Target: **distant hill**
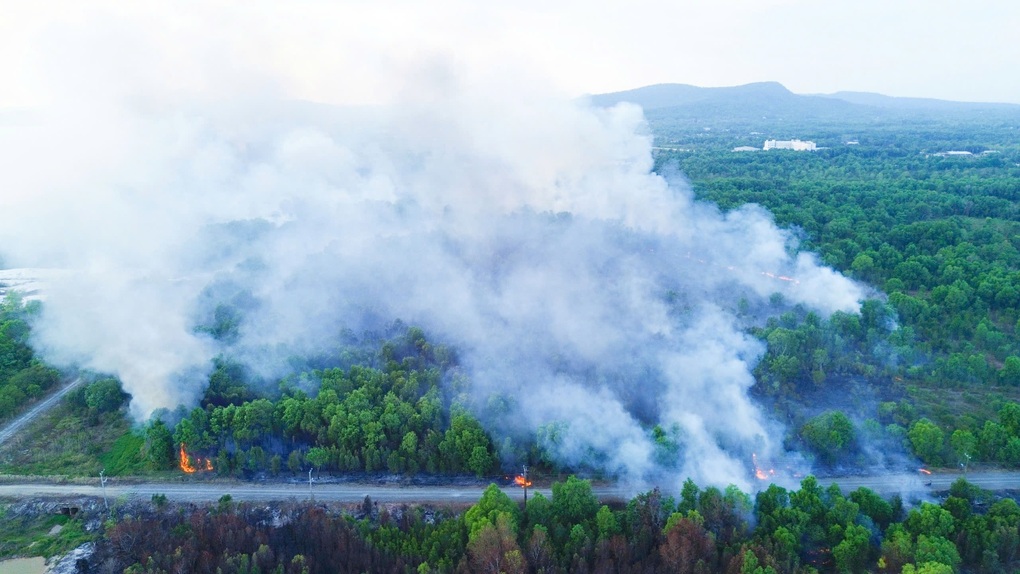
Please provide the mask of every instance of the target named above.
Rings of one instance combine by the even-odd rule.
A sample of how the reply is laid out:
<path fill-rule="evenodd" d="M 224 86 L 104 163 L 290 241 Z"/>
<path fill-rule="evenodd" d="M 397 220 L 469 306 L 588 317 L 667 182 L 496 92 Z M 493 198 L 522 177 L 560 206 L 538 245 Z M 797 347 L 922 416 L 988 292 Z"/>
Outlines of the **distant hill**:
<path fill-rule="evenodd" d="M 625 91 L 589 96 L 593 104 L 604 107 L 625 101 L 640 105 L 646 110 L 700 103 L 708 101 L 753 99 L 762 100 L 786 100 L 798 97 L 778 82 L 761 82 L 732 87 L 723 87 L 707 88 L 684 84 L 657 84 Z"/>
<path fill-rule="evenodd" d="M 724 116 L 732 120 L 765 118 L 799 120 L 866 120 L 887 119 L 905 114 L 923 116 L 933 114 L 987 112 L 1013 114 L 1020 114 L 1020 105 L 1012 104 L 970 103 L 921 98 L 903 98 L 863 92 L 839 92 L 832 94 L 803 95 L 793 93 L 777 82 L 763 82 L 731 87 L 706 88 L 683 84 L 658 84 L 626 91 L 588 96 L 590 100 L 596 106 L 607 107 L 623 101 L 641 105 L 650 119 L 668 117 L 675 120 L 686 119 L 693 120 Z"/>
<path fill-rule="evenodd" d="M 831 94 L 818 94 L 819 97 L 831 98 L 862 105 L 884 108 L 907 110 L 978 110 L 987 109 L 1020 111 L 1020 105 L 1004 103 L 993 103 L 963 102 L 925 98 L 903 97 L 895 97 L 869 92 L 842 91 Z"/>

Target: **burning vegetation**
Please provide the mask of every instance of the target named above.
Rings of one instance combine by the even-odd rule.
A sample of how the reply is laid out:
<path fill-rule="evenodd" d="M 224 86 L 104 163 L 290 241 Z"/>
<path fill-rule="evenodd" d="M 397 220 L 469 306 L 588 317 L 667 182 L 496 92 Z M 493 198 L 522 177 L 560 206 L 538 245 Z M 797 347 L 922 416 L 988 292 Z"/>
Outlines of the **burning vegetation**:
<path fill-rule="evenodd" d="M 523 469 L 523 474 L 515 476 L 514 481 L 516 485 L 524 489 L 524 497 L 525 505 L 527 505 L 527 496 L 528 488 L 532 486 L 532 481 L 528 477 L 528 469 L 526 465 Z"/>
<path fill-rule="evenodd" d="M 755 478 L 762 480 L 770 480 L 776 478 L 776 470 L 773 468 L 764 468 L 759 465 L 756 453 L 752 453 L 752 462 L 754 469 Z"/>
<path fill-rule="evenodd" d="M 180 458 L 179 467 L 184 473 L 191 474 L 199 470 L 208 471 L 215 470 L 209 459 L 203 459 L 199 457 L 194 457 L 194 463 L 192 457 L 188 455 L 185 444 L 181 442 L 179 450 L 179 456 Z"/>

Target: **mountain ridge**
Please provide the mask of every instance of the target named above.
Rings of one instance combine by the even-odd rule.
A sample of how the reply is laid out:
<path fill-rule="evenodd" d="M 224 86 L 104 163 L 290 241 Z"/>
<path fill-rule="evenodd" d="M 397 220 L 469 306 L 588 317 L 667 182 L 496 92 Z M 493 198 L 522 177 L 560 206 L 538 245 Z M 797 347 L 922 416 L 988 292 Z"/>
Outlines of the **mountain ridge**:
<path fill-rule="evenodd" d="M 622 102 L 630 102 L 641 106 L 646 112 L 655 110 L 704 108 L 707 113 L 712 108 L 736 106 L 745 107 L 744 111 L 754 113 L 805 114 L 815 116 L 826 116 L 857 112 L 865 114 L 872 112 L 916 112 L 977 111 L 987 110 L 1020 112 L 1020 104 L 980 102 L 964 102 L 926 98 L 888 96 L 871 92 L 841 91 L 830 94 L 796 94 L 778 82 L 769 81 L 726 87 L 701 87 L 688 84 L 672 83 L 655 84 L 628 90 L 586 96 L 591 103 L 600 107 L 607 107 Z"/>

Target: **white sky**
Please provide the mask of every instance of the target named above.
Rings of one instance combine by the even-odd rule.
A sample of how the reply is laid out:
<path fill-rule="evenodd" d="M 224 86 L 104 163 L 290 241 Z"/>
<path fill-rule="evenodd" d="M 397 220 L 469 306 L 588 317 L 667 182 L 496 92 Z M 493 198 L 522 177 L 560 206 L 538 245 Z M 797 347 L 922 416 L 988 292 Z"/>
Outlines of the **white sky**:
<path fill-rule="evenodd" d="M 568 97 L 670 82 L 719 87 L 774 79 L 797 93 L 823 93 L 843 90 L 973 101 L 1020 101 L 1020 2 L 1005 0 L 645 0 L 479 2 L 467 0 L 379 0 L 119 1 L 0 0 L 0 107 L 34 107 L 81 91 L 86 95 L 190 94 L 216 98 L 255 93 L 337 103 L 385 102 L 407 86 L 406 78 L 424 74 L 432 81 L 453 69 L 450 81 L 536 83 Z"/>

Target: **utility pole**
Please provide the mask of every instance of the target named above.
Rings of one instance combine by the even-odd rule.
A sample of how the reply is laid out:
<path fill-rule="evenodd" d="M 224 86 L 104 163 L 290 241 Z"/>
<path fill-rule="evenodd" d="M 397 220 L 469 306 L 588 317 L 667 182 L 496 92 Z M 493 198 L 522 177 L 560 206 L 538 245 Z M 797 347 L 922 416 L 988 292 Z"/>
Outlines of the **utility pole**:
<path fill-rule="evenodd" d="M 104 504 L 108 514 L 109 514 L 110 510 L 109 508 L 107 495 L 106 493 L 105 486 L 107 479 L 104 475 L 105 468 L 99 473 L 104 500 Z"/>
<path fill-rule="evenodd" d="M 314 500 L 314 496 L 312 492 L 312 469 L 310 466 L 308 473 L 309 495 L 311 500 Z"/>
<path fill-rule="evenodd" d="M 523 476 L 524 480 L 522 485 L 524 490 L 524 504 L 526 509 L 527 499 L 527 490 L 531 483 L 528 479 L 528 467 L 525 465 L 523 465 Z"/>

